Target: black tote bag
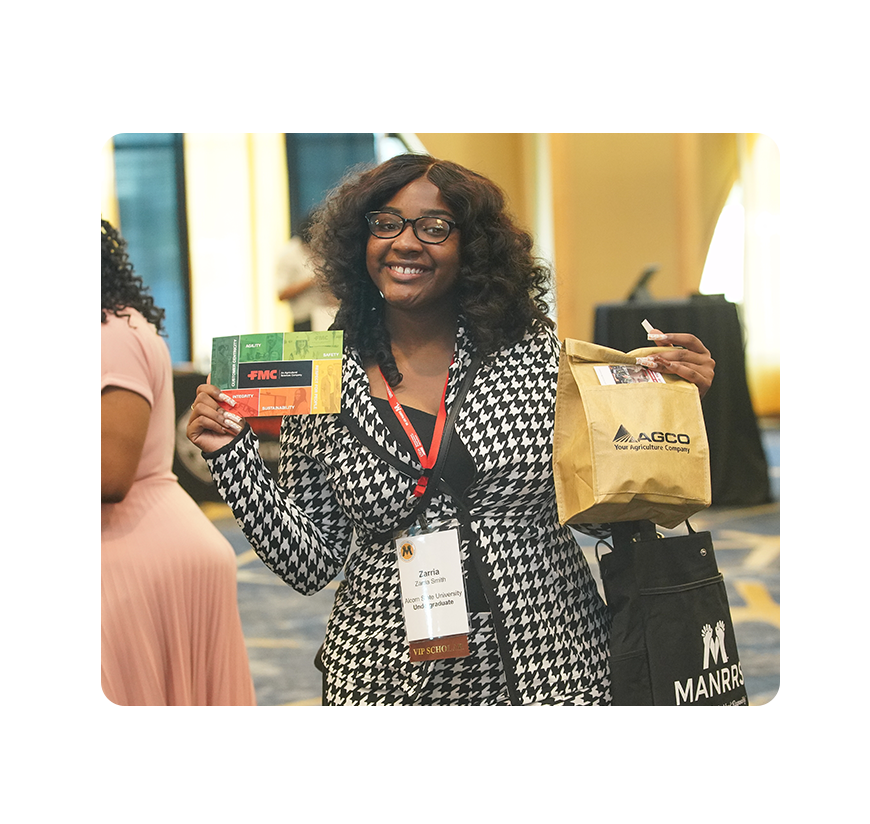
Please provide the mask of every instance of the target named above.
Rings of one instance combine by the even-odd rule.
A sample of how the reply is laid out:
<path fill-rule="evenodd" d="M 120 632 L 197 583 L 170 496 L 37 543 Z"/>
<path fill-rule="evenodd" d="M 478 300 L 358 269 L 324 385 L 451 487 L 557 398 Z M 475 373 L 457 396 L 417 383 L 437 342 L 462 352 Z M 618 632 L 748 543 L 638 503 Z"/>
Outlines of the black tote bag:
<path fill-rule="evenodd" d="M 613 524 L 613 551 L 598 557 L 606 601 L 612 617 L 611 652 L 612 697 L 614 706 L 749 705 L 723 578 L 717 566 L 710 532 L 694 532 L 688 522 L 689 535 L 660 538 L 649 520 Z"/>

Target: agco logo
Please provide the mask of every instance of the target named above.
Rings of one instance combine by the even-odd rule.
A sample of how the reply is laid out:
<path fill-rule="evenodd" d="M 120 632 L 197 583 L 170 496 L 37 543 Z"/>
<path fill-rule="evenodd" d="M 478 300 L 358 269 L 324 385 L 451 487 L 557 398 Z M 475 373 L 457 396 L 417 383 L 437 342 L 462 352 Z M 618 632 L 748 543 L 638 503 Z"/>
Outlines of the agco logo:
<path fill-rule="evenodd" d="M 648 450 L 663 450 L 673 452 L 688 453 L 690 449 L 691 438 L 688 434 L 658 431 L 653 431 L 649 433 L 641 432 L 635 437 L 628 431 L 624 425 L 621 425 L 613 439 L 613 444 L 616 450 L 629 450 L 633 451 Z"/>
<path fill-rule="evenodd" d="M 646 442 L 655 443 L 681 444 L 688 445 L 691 441 L 690 436 L 684 433 L 677 433 L 654 431 L 648 434 L 642 432 L 636 437 L 632 436 L 630 432 L 621 424 L 613 440 L 614 443 L 630 444 Z"/>

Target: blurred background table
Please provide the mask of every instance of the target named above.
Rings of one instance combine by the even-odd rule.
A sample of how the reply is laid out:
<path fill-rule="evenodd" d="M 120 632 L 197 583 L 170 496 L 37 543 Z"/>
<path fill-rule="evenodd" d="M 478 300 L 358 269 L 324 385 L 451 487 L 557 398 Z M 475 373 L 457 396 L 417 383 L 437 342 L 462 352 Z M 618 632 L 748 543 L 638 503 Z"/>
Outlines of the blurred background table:
<path fill-rule="evenodd" d="M 742 330 L 736 305 L 719 296 L 694 296 L 678 300 L 625 301 L 598 305 L 595 312 L 594 343 L 625 351 L 651 345 L 641 324 L 644 319 L 663 332 L 689 332 L 702 340 L 716 362 L 715 380 L 702 402 L 710 449 L 712 505 L 756 505 L 770 502 L 771 494 L 767 463 L 747 384 Z"/>

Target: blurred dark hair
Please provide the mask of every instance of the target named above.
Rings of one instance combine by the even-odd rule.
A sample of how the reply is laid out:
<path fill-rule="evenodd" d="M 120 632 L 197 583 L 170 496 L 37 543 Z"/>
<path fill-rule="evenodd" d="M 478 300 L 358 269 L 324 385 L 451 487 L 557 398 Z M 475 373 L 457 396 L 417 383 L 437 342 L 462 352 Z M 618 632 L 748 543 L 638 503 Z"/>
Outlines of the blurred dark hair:
<path fill-rule="evenodd" d="M 401 382 L 383 320 L 383 300 L 366 269 L 366 246 L 370 235 L 364 214 L 382 207 L 400 189 L 423 175 L 437 187 L 459 226 L 460 266 L 458 281 L 458 307 L 477 351 L 484 356 L 521 340 L 528 331 L 554 324 L 547 314 L 546 296 L 551 274 L 548 265 L 532 256 L 533 242 L 530 234 L 517 226 L 506 210 L 505 197 L 498 186 L 483 176 L 457 164 L 418 154 L 398 155 L 373 168 L 352 172 L 316 211 L 310 239 L 321 279 L 341 303 L 332 328 L 345 330 L 345 343 L 358 349 L 363 359 L 373 359 L 380 365 L 391 387 Z"/>
<path fill-rule="evenodd" d="M 313 221 L 314 212 L 312 211 L 307 212 L 297 226 L 293 227 L 292 235 L 297 236 L 307 245 L 310 241 L 310 233 Z"/>
<path fill-rule="evenodd" d="M 126 243 L 118 231 L 106 219 L 101 219 L 101 290 L 102 294 L 101 315 L 101 323 L 107 323 L 107 311 L 119 317 L 130 317 L 129 313 L 124 314 L 123 309 L 134 308 L 156 327 L 159 334 L 164 335 L 163 322 L 165 311 L 155 306 L 153 299 L 141 278 L 136 275 L 128 256 Z"/>

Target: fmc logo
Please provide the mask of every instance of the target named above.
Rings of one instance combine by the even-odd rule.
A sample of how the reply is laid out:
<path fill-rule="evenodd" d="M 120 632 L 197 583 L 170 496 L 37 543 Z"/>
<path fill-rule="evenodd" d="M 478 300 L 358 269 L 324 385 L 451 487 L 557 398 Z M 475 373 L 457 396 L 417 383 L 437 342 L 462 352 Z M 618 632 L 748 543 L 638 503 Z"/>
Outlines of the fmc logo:
<path fill-rule="evenodd" d="M 289 362 L 285 361 L 259 361 L 257 362 L 243 362 L 239 364 L 238 373 L 238 388 L 242 389 L 255 388 L 265 388 L 310 387 L 312 383 L 312 361 Z"/>
<path fill-rule="evenodd" d="M 254 381 L 277 380 L 278 374 L 278 369 L 266 370 L 255 370 L 248 371 L 247 376 L 249 380 Z"/>

